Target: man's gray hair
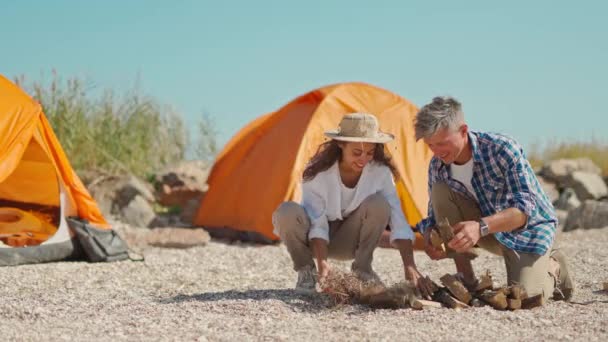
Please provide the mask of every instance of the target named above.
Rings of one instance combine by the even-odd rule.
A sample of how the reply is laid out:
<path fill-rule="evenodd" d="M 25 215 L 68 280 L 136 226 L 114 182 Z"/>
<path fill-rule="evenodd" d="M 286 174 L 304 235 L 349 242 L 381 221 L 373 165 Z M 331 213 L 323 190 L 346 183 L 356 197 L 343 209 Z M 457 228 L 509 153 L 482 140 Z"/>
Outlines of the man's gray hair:
<path fill-rule="evenodd" d="M 461 104 L 457 100 L 452 97 L 446 96 L 441 96 L 433 98 L 432 102 L 422 107 L 416 115 L 415 124 L 415 130 L 416 140 L 417 140 L 429 137 L 433 135 L 442 128 L 457 129 L 464 123 L 464 115 Z"/>

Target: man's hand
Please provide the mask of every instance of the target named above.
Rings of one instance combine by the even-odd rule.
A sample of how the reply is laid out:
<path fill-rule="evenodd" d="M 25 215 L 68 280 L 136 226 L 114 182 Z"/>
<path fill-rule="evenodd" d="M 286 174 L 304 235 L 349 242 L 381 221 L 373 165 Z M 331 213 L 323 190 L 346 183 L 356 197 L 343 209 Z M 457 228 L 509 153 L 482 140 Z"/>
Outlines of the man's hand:
<path fill-rule="evenodd" d="M 480 226 L 479 222 L 475 221 L 463 221 L 458 223 L 453 226 L 454 232 L 455 233 L 454 237 L 448 244 L 449 247 L 453 249 L 458 253 L 462 253 L 472 248 L 479 241 L 480 237 Z"/>
<path fill-rule="evenodd" d="M 435 247 L 432 243 L 431 239 L 431 235 L 433 230 L 432 227 L 428 227 L 423 236 L 425 244 L 424 243 L 425 249 L 425 251 L 429 257 L 433 260 L 439 260 L 447 257 L 446 252 L 439 248 Z"/>
<path fill-rule="evenodd" d="M 428 300 L 432 300 L 433 291 L 433 287 L 432 282 L 429 277 L 424 277 L 417 269 L 405 267 L 405 276 L 407 280 L 411 281 L 413 285 L 417 288 L 420 293 L 421 297 Z"/>

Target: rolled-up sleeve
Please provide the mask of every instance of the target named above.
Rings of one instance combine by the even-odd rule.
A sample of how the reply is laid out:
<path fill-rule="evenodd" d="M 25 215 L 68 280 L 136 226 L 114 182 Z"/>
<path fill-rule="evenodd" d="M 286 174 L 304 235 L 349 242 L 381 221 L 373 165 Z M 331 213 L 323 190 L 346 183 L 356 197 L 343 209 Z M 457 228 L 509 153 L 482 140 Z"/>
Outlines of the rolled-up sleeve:
<path fill-rule="evenodd" d="M 326 203 L 323 196 L 319 195 L 310 184 L 304 183 L 302 187 L 302 205 L 310 219 L 311 223 L 311 227 L 308 235 L 308 239 L 319 238 L 329 242 L 329 226 L 326 214 Z"/>
<path fill-rule="evenodd" d="M 506 193 L 508 207 L 517 208 L 527 216 L 526 224 L 521 229 L 527 228 L 529 219 L 537 214 L 538 209 L 536 202 L 533 182 L 532 177 L 528 171 L 527 162 L 519 148 L 513 146 L 504 154 L 505 158 L 503 162 L 506 164 L 506 171 L 505 175 L 506 179 L 507 195 Z"/>
<path fill-rule="evenodd" d="M 389 224 L 391 228 L 390 241 L 392 242 L 399 239 L 405 239 L 414 241 L 415 236 L 411 227 L 406 220 L 397 194 L 394 180 L 390 170 L 385 176 L 385 178 L 381 192 L 386 199 L 391 209 Z"/>

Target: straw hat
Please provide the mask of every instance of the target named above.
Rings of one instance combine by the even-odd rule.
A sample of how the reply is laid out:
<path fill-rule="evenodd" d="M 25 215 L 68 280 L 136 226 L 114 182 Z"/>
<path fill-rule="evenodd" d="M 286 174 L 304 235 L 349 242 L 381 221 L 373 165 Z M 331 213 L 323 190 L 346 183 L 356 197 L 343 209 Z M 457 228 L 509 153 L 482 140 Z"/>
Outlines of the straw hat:
<path fill-rule="evenodd" d="M 338 129 L 324 132 L 325 136 L 335 140 L 350 142 L 386 143 L 393 140 L 394 136 L 389 133 L 380 132 L 378 121 L 374 115 L 366 113 L 354 113 L 350 114 L 344 115 L 339 125 Z"/>

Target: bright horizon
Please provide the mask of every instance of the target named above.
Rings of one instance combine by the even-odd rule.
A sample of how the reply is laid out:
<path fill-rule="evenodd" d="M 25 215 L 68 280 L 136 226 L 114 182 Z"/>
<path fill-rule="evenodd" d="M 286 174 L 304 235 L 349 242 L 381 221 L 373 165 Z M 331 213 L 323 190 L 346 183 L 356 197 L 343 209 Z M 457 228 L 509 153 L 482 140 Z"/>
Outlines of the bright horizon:
<path fill-rule="evenodd" d="M 144 93 L 174 107 L 192 127 L 202 113 L 208 113 L 215 121 L 219 132 L 218 143 L 222 146 L 241 128 L 256 117 L 276 110 L 298 96 L 324 85 L 353 81 L 366 82 L 394 92 L 421 107 L 437 95 L 452 95 L 462 102 L 471 129 L 502 132 L 513 136 L 529 148 L 534 143 L 549 143 L 553 141 L 606 139 L 607 112 L 603 104 L 608 81 L 608 23 L 605 19 L 608 4 L 599 1 L 567 2 L 536 1 L 532 4 L 522 1 L 494 4 L 481 1 L 447 2 L 426 2 L 376 1 L 373 6 L 361 1 L 310 2 L 289 4 L 279 1 L 217 3 L 204 1 L 110 1 L 91 3 L 64 1 L 25 1 L 1 4 L 0 38 L 3 42 L 0 66 L 0 73 L 10 78 L 23 74 L 30 80 L 39 80 L 54 69 L 64 78 L 75 76 L 93 81 L 99 89 L 109 88 L 121 91 L 132 88 L 138 79 Z"/>

